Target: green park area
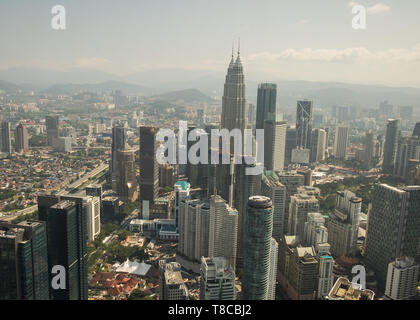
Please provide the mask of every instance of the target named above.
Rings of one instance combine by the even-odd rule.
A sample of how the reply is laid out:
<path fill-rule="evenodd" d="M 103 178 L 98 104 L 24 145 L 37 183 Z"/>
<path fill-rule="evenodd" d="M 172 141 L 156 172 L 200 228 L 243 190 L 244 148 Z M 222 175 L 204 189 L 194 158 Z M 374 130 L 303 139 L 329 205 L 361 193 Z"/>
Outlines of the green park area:
<path fill-rule="evenodd" d="M 321 191 L 320 207 L 321 211 L 328 214 L 334 211 L 337 191 L 341 191 L 348 190 L 354 193 L 362 199 L 362 212 L 367 213 L 368 207 L 372 199 L 372 194 L 375 183 L 385 183 L 399 188 L 404 187 L 404 181 L 396 177 L 384 176 L 378 179 L 377 177 L 369 177 L 360 176 L 356 177 L 346 178 L 340 181 L 331 183 L 316 185 Z"/>

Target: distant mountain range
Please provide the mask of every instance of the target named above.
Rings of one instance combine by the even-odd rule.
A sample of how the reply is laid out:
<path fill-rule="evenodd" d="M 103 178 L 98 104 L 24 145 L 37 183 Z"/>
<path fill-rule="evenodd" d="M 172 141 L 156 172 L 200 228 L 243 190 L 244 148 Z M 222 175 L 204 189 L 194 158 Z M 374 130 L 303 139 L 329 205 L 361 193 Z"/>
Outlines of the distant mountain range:
<path fill-rule="evenodd" d="M 182 101 L 210 103 L 215 99 L 220 101 L 223 93 L 223 87 L 225 76 L 223 72 L 203 71 L 195 71 L 180 69 L 160 69 L 134 73 L 124 76 L 119 76 L 95 70 L 79 69 L 64 72 L 27 68 L 14 68 L 0 71 L 0 90 L 12 93 L 16 93 L 20 90 L 24 92 L 51 93 L 57 94 L 62 93 L 71 94 L 84 91 L 103 92 L 109 93 L 116 90 L 120 90 L 125 94 L 134 94 L 146 96 L 173 103 Z M 292 81 L 271 79 L 270 82 L 277 83 L 277 104 L 280 109 L 295 108 L 296 100 L 305 98 L 314 100 L 314 107 L 319 108 L 328 108 L 334 105 L 353 106 L 367 108 L 377 108 L 381 101 L 387 100 L 394 106 L 411 105 L 420 110 L 420 88 L 394 87 L 328 82 Z M 246 92 L 249 103 L 256 103 L 257 90 L 259 79 L 246 75 Z"/>
<path fill-rule="evenodd" d="M 200 91 L 196 89 L 192 88 L 191 89 L 179 90 L 152 96 L 150 99 L 170 102 L 179 105 L 183 105 L 203 103 L 211 104 L 215 102 L 215 100 L 204 94 Z"/>
<path fill-rule="evenodd" d="M 117 90 L 121 90 L 124 94 L 133 95 L 147 96 L 156 93 L 156 90 L 146 87 L 134 84 L 132 84 L 116 81 L 111 80 L 99 83 L 91 84 L 58 84 L 51 86 L 44 90 L 42 90 L 42 93 L 55 94 L 70 94 L 68 95 L 84 92 L 104 93 L 108 94 L 112 92 Z"/>

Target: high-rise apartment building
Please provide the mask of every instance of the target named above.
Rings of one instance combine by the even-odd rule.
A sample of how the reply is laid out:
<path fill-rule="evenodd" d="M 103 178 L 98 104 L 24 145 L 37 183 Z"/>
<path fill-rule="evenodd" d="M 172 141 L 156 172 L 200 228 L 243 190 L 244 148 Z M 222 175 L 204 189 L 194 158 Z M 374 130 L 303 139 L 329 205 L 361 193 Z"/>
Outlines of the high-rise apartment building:
<path fill-rule="evenodd" d="M 26 126 L 24 124 L 20 123 L 15 129 L 15 151 L 18 153 L 24 152 L 28 152 L 29 150 L 29 145 L 28 134 Z"/>
<path fill-rule="evenodd" d="M 347 190 L 337 192 L 336 204 L 334 212 L 330 214 L 328 221 L 328 242 L 331 246 L 331 252 L 337 257 L 345 255 L 355 255 L 357 250 L 357 242 L 359 223 L 359 218 L 361 211 L 362 199 L 358 197 L 353 193 Z"/>
<path fill-rule="evenodd" d="M 233 270 L 236 270 L 237 249 L 238 243 L 238 229 L 239 219 L 238 211 L 230 206 L 224 199 L 217 195 L 210 198 L 210 211 L 209 234 L 209 252 L 208 256 L 213 257 L 224 257 L 228 265 L 232 266 Z"/>
<path fill-rule="evenodd" d="M 311 246 L 315 249 L 316 257 L 318 261 L 319 269 L 317 292 L 317 298 L 319 299 L 328 296 L 329 293 L 334 283 L 334 277 L 333 272 L 334 260 L 330 253 L 330 246 L 327 242 L 328 236 L 328 232 L 325 226 L 325 217 L 320 213 L 308 213 L 308 218 L 305 224 L 305 231 L 304 242 L 306 246 Z"/>
<path fill-rule="evenodd" d="M 1 152 L 6 153 L 12 153 L 11 139 L 10 134 L 10 122 L 6 121 L 2 121 L 1 124 Z"/>
<path fill-rule="evenodd" d="M 278 245 L 277 241 L 273 238 L 271 238 L 270 245 L 269 276 L 268 291 L 267 300 L 275 300 L 276 287 L 277 281 L 277 274 L 278 252 Z"/>
<path fill-rule="evenodd" d="M 273 230 L 272 234 L 273 238 L 279 241 L 282 237 L 284 233 L 284 220 L 286 201 L 286 187 L 278 181 L 279 179 L 276 173 L 272 171 L 265 171 L 263 175 L 262 175 L 261 194 L 271 199 L 273 204 Z"/>
<path fill-rule="evenodd" d="M 319 212 L 319 201 L 315 196 L 311 196 L 306 194 L 296 194 L 291 197 L 289 211 L 289 220 L 288 218 L 289 226 L 289 234 L 298 236 L 299 241 L 303 242 L 304 237 L 305 223 L 307 220 L 308 213 L 313 212 Z"/>
<path fill-rule="evenodd" d="M 101 228 L 101 202 L 99 197 L 91 197 L 89 195 L 86 199 L 87 222 L 87 241 L 94 241 L 96 237 L 100 234 Z"/>
<path fill-rule="evenodd" d="M 420 253 L 418 252 L 420 237 L 420 186 L 410 186 L 400 189 L 384 184 L 375 184 L 372 199 L 372 207 L 368 217 L 368 221 L 365 253 L 367 265 L 372 268 L 375 272 L 380 285 L 384 286 L 386 280 L 388 265 L 397 258 L 403 256 L 408 256 L 415 257 Z"/>
<path fill-rule="evenodd" d="M 210 205 L 198 199 L 191 200 L 185 199 L 180 202 L 179 221 L 179 240 L 178 251 L 180 255 L 188 261 L 188 263 L 193 263 L 200 264 L 202 256 L 209 256 L 209 246 L 210 214 Z"/>
<path fill-rule="evenodd" d="M 190 192 L 190 185 L 191 184 L 186 181 L 179 181 L 175 183 L 174 188 L 175 196 L 174 203 L 175 223 L 176 228 L 180 227 L 179 226 L 179 221 L 180 205 L 181 201 L 186 199 L 189 198 Z"/>
<path fill-rule="evenodd" d="M 270 275 L 270 259 L 272 226 L 273 222 L 273 207 L 270 198 L 262 196 L 253 196 L 249 198 L 246 214 L 244 218 L 244 241 L 243 252 L 244 256 L 242 284 L 242 298 L 246 300 L 268 300 L 268 294 Z"/>
<path fill-rule="evenodd" d="M 386 284 L 385 295 L 393 300 L 407 300 L 414 297 L 417 293 L 417 283 L 419 272 L 419 266 L 412 257 L 403 256 L 403 257 L 398 258 L 394 261 L 389 263 L 388 268 Z"/>
<path fill-rule="evenodd" d="M 398 140 L 396 150 L 395 161 L 393 173 L 394 175 L 408 180 L 410 178 L 409 163 L 410 160 L 420 160 L 420 137 L 414 136 L 409 137 L 399 137 Z"/>
<path fill-rule="evenodd" d="M 278 174 L 279 180 L 286 188 L 286 199 L 284 219 L 284 234 L 288 234 L 289 226 L 289 217 L 290 201 L 291 197 L 297 193 L 297 188 L 304 185 L 305 179 L 303 175 L 299 174 L 295 171 L 286 171 Z"/>
<path fill-rule="evenodd" d="M 201 257 L 201 268 L 200 291 L 200 300 L 236 300 L 235 275 L 233 267 L 228 264 L 226 259 L 222 257 Z"/>

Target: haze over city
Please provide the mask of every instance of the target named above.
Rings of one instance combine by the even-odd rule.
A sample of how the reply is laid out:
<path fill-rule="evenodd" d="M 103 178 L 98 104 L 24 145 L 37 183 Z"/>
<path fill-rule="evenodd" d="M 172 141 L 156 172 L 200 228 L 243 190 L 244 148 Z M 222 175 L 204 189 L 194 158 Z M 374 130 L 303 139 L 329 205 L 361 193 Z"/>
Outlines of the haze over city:
<path fill-rule="evenodd" d="M 58 3 L 54 1 L 25 1 L 3 1 L 0 5 L 0 35 L 6 45 L 1 47 L 0 64 L 2 70 L 12 68 L 31 68 L 66 71 L 73 70 L 95 70 L 108 73 L 114 78 L 131 79 L 126 75 L 149 70 L 176 69 L 178 75 L 184 70 L 196 72 L 195 77 L 199 78 L 209 74 L 223 75 L 226 60 L 235 41 L 235 52 L 240 38 L 243 61 L 246 65 L 248 79 L 329 81 L 338 82 L 420 87 L 420 81 L 417 75 L 420 70 L 420 42 L 417 36 L 420 25 L 417 13 L 420 9 L 420 3 L 414 0 L 402 1 L 392 0 L 374 1 L 362 0 L 357 2 L 367 7 L 367 29 L 355 31 L 351 26 L 352 17 L 351 6 L 355 1 L 339 0 L 315 1 L 308 0 L 290 1 L 267 0 L 259 1 L 194 1 L 190 0 L 172 1 L 60 1 L 66 7 L 66 30 L 57 31 L 50 28 L 51 8 Z M 111 76 L 102 74 L 100 76 L 74 79 L 80 81 L 110 80 Z"/>

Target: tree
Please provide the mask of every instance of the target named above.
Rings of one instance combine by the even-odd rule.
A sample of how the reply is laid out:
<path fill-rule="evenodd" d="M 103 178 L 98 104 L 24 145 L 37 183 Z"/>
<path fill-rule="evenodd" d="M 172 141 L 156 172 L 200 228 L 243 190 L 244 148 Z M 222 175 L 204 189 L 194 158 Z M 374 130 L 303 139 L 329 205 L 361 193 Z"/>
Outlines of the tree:
<path fill-rule="evenodd" d="M 128 299 L 129 300 L 151 300 L 151 297 L 149 296 L 144 292 L 140 289 L 138 288 L 134 290 L 133 290 L 130 295 Z"/>
<path fill-rule="evenodd" d="M 127 230 L 123 229 L 122 229 L 118 231 L 117 232 L 118 240 L 121 241 L 127 240 L 125 239 L 132 234 L 131 233 L 131 232 Z"/>

